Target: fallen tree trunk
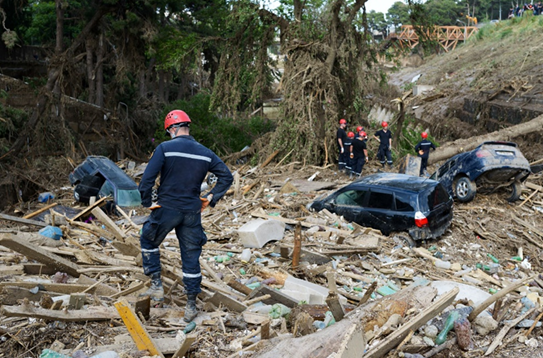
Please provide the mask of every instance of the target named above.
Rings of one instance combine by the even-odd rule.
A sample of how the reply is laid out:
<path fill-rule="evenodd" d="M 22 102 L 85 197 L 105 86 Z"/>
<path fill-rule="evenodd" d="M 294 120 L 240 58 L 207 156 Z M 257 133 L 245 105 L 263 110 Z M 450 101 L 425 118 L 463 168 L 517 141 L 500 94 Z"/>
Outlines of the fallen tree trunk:
<path fill-rule="evenodd" d="M 437 148 L 430 156 L 428 162 L 431 164 L 447 159 L 459 153 L 471 150 L 486 141 L 491 141 L 495 140 L 508 141 L 520 135 L 540 131 L 543 126 L 543 115 L 541 115 L 528 122 L 523 123 L 480 136 L 457 140 Z"/>
<path fill-rule="evenodd" d="M 403 317 L 411 309 L 420 310 L 420 313 L 368 351 L 366 355 L 376 358 L 383 356 L 397 345 L 412 330 L 416 330 L 451 304 L 458 292 L 457 288 L 443 295 L 433 303 L 432 301 L 436 294 L 435 288 L 427 287 L 415 287 L 417 288 L 403 290 L 379 300 L 373 301 L 352 311 L 341 321 L 316 333 L 297 338 L 275 339 L 270 340 L 265 347 L 254 355 L 255 357 L 266 358 L 289 356 L 300 358 L 332 357 L 355 358 L 363 357 L 366 346 L 365 332 L 382 327 L 392 315 L 396 313 Z"/>

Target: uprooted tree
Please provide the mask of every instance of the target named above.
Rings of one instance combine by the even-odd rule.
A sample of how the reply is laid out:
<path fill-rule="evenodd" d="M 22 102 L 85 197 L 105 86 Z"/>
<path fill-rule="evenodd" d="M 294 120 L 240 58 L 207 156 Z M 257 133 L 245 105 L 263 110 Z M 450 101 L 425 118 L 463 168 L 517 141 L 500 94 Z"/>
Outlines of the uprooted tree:
<path fill-rule="evenodd" d="M 315 2 L 293 1 L 292 18 L 277 15 L 265 9 L 257 10 L 255 5 L 246 3 L 234 9 L 234 20 L 241 24 L 222 52 L 214 94 L 214 106 L 222 110 L 234 110 L 242 98 L 244 89 L 240 80 L 251 65 L 255 68 L 249 100 L 254 103 L 264 93 L 268 70 L 266 48 L 273 41 L 274 29 L 278 26 L 280 33 L 281 59 L 284 63 L 284 71 L 278 88 L 283 93 L 282 114 L 276 130 L 259 154 L 263 156 L 279 149 L 285 153 L 292 151 L 291 160 L 301 160 L 311 163 L 332 162 L 336 151 L 335 138 L 338 120 L 343 117 L 350 122 L 362 123 L 361 113 L 367 101 L 364 97 L 370 90 L 379 90 L 378 82 L 383 78 L 375 66 L 377 59 L 366 24 L 365 0 L 351 2 L 336 0 L 318 6 Z"/>

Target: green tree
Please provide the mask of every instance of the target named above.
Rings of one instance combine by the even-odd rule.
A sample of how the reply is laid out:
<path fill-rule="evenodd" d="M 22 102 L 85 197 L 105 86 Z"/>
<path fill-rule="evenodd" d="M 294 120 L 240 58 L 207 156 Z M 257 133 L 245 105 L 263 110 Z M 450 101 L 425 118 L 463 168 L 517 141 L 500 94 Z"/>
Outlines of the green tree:
<path fill-rule="evenodd" d="M 457 25 L 457 20 L 462 18 L 462 6 L 458 4 L 453 0 L 428 0 L 424 5 L 426 9 L 427 15 L 435 25 L 440 26 L 453 26 Z"/>
<path fill-rule="evenodd" d="M 396 1 L 389 9 L 386 15 L 388 23 L 396 28 L 398 28 L 402 25 L 410 24 L 409 15 L 410 17 L 410 10 L 408 5 L 400 1 Z"/>
<path fill-rule="evenodd" d="M 385 38 L 388 34 L 388 27 L 389 25 L 385 19 L 385 15 L 384 14 L 380 12 L 376 12 L 375 10 L 371 10 L 367 15 L 367 22 L 369 29 L 370 29 L 375 32 L 380 32 L 383 34 L 383 38 Z"/>

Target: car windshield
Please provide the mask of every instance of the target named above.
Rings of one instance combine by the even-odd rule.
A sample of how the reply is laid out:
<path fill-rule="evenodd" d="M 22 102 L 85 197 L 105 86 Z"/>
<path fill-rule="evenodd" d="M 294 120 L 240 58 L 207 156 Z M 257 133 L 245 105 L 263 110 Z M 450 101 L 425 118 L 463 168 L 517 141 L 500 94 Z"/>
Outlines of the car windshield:
<path fill-rule="evenodd" d="M 140 192 L 136 189 L 116 189 L 109 181 L 105 181 L 101 188 L 99 192 L 100 196 L 110 196 L 114 198 L 117 205 L 121 207 L 130 207 L 139 206 L 141 203 L 141 199 Z"/>

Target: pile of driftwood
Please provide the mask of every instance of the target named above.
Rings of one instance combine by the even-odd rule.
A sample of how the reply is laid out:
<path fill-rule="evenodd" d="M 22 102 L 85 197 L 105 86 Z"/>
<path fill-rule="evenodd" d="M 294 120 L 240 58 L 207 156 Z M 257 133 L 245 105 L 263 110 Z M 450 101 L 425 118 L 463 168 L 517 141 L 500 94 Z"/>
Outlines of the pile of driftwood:
<path fill-rule="evenodd" d="M 1 302 L 0 331 L 6 339 L 0 348 L 3 357 L 17 356 L 25 352 L 38 356 L 42 349 L 49 348 L 68 355 L 82 349 L 90 355 L 108 350 L 135 357 L 145 352 L 150 356 L 195 357 L 261 356 L 336 357 L 385 356 L 391 352 L 422 353 L 428 358 L 444 349 L 480 349 L 489 354 L 500 345 L 504 349 L 521 335 L 528 341 L 540 318 L 542 280 L 538 260 L 529 269 L 510 259 L 508 253 L 499 251 L 504 233 L 483 220 L 471 216 L 478 210 L 473 203 L 458 207 L 451 230 L 439 241 L 411 249 L 396 237 L 385 237 L 375 230 L 361 227 L 325 210 L 319 213 L 308 212 L 304 205 L 314 199 L 318 191 L 336 188 L 349 180 L 326 168 L 304 167 L 299 163 L 269 165 L 271 159 L 258 167 L 241 166 L 234 173 L 235 182 L 231 190 L 215 209 L 203 212 L 203 224 L 209 240 L 202 253 L 203 290 L 198 303 L 202 311 L 192 326 L 183 322 L 184 293 L 178 244 L 174 234 L 169 234 L 161 249 L 166 299 L 160 306 L 139 295 L 149 284 L 143 273 L 138 240 L 143 217 L 119 208 L 106 215 L 103 198 L 70 214 L 62 208 L 75 206 L 71 199 L 61 199 L 49 204 L 38 204 L 23 217 L 1 214 L 5 224 L 0 233 Z M 536 228 L 540 221 L 536 208 L 539 185 L 528 183 L 524 204 L 509 209 L 516 235 L 515 243 L 532 255 L 543 243 L 543 233 Z M 237 238 L 237 230 L 246 223 L 257 218 L 282 221 L 287 227 L 282 239 L 251 250 L 251 260 L 240 259 L 244 247 Z M 449 313 L 462 308 L 465 319 L 473 325 L 473 337 L 451 333 L 443 345 L 433 347 L 429 326 L 442 327 Z M 301 302 L 280 290 L 290 277 L 321 286 L 327 292 L 322 303 Z M 458 296 L 461 288 L 453 286 L 441 293 L 430 282 L 444 281 L 475 286 L 482 291 L 495 290 L 494 294 L 477 303 Z M 35 332 L 52 326 L 69 323 L 71 331 L 84 330 L 75 338 L 53 329 L 47 331 L 46 339 L 37 340 Z M 492 272 L 474 265 L 491 251 L 500 260 L 500 267 Z M 37 234 L 38 228 L 52 225 L 62 228 L 63 238 L 57 241 Z M 484 335 L 477 319 L 483 313 L 497 322 Z M 535 304 L 524 311 L 519 306 L 522 297 L 529 297 Z M 436 260 L 448 260 L 453 264 L 447 269 L 436 268 Z M 532 318 L 533 325 L 519 329 L 517 323 Z M 475 235 L 480 237 L 477 247 L 468 245 Z M 530 348 L 523 340 L 521 349 Z"/>

